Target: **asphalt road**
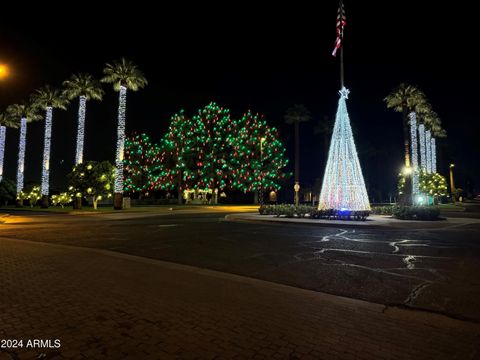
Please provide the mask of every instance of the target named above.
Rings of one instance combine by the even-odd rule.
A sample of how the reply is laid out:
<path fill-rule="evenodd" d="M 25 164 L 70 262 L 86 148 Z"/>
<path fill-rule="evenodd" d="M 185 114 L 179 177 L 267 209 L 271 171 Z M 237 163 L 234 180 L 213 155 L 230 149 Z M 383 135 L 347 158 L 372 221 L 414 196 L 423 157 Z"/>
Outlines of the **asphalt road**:
<path fill-rule="evenodd" d="M 480 241 L 478 224 L 440 229 L 389 231 L 372 229 L 332 228 L 287 224 L 242 223 L 224 221 L 225 213 L 137 214 L 132 218 L 105 214 L 92 216 L 51 215 L 11 215 L 6 222 L 0 225 L 0 237 L 12 238 L 98 248 L 217 270 L 388 305 L 403 306 L 443 313 L 456 318 L 480 321 Z"/>

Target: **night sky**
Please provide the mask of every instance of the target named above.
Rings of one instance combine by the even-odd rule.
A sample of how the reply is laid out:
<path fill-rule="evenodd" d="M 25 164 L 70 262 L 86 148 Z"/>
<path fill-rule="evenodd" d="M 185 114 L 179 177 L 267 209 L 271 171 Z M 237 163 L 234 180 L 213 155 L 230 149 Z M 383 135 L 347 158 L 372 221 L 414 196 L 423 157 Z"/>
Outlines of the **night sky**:
<path fill-rule="evenodd" d="M 285 142 L 293 170 L 293 128 L 282 121 L 285 110 L 296 103 L 303 104 L 312 112 L 313 121 L 301 125 L 301 183 L 303 187 L 314 184 L 317 177 L 322 178 L 325 158 L 323 135 L 313 134 L 314 125 L 325 117 L 334 118 L 339 90 L 339 62 L 331 56 L 335 37 L 335 20 L 338 3 L 333 0 L 307 6 L 300 4 L 263 8 L 243 2 L 226 8 L 204 6 L 154 9 L 144 5 L 106 13 L 95 8 L 71 9 L 63 16 L 50 14 L 46 19 L 38 12 L 37 21 L 3 21 L 0 37 L 0 62 L 9 63 L 13 75 L 6 81 L 0 82 L 0 111 L 10 104 L 18 102 L 46 83 L 58 86 L 73 73 L 88 72 L 100 78 L 104 64 L 123 56 L 135 62 L 147 77 L 150 85 L 136 93 L 129 92 L 127 103 L 127 133 L 146 131 L 156 142 L 165 132 L 171 115 L 183 108 L 189 115 L 212 100 L 231 109 L 233 117 L 239 117 L 248 109 L 265 114 L 268 122 L 278 127 Z M 439 171 L 447 176 L 449 163 L 454 161 L 457 187 L 480 191 L 480 175 L 478 157 L 480 150 L 480 129 L 476 107 L 479 58 L 475 54 L 479 38 L 467 10 L 460 2 L 443 5 L 436 1 L 435 6 L 419 5 L 412 1 L 392 1 L 377 4 L 346 0 L 345 59 L 345 82 L 351 93 L 347 104 L 371 201 L 388 200 L 395 192 L 397 177 L 403 161 L 401 115 L 386 108 L 383 99 L 400 82 L 413 83 L 425 92 L 449 136 L 439 144 Z M 85 153 L 86 160 L 114 160 L 116 128 L 117 95 L 109 85 L 105 85 L 106 95 L 103 102 L 88 102 Z M 74 100 L 67 111 L 55 110 L 52 146 L 51 175 L 52 190 L 65 190 L 65 175 L 73 167 L 78 103 Z M 43 145 L 43 121 L 29 125 L 27 136 L 26 181 L 40 182 Z M 7 130 L 5 177 L 15 179 L 18 139 L 18 130 Z"/>

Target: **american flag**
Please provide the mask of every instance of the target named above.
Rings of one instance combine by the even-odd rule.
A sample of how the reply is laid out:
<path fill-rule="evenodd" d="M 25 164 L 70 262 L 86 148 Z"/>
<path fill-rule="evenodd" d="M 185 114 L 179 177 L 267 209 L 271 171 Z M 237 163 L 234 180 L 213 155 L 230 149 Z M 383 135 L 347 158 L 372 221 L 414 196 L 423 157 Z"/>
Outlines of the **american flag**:
<path fill-rule="evenodd" d="M 341 47 L 341 45 L 343 40 L 343 36 L 344 28 L 346 24 L 345 12 L 343 4 L 343 1 L 341 1 L 338 9 L 336 25 L 336 29 L 337 37 L 335 42 L 335 46 L 332 54 L 335 58 L 337 50 Z"/>

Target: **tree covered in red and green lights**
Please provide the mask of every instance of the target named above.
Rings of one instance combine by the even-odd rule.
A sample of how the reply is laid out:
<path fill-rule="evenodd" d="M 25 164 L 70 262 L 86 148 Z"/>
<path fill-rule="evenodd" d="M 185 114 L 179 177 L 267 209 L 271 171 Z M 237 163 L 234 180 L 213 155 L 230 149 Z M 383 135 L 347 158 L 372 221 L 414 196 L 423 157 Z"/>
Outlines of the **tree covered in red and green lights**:
<path fill-rule="evenodd" d="M 154 179 L 154 188 L 158 189 L 171 190 L 176 188 L 182 190 L 184 187 L 182 179 L 182 173 L 186 166 L 186 162 L 191 162 L 192 158 L 190 149 L 188 145 L 193 137 L 194 128 L 190 118 L 185 115 L 184 110 L 173 115 L 170 120 L 170 124 L 167 132 L 160 142 L 159 148 L 160 150 L 159 156 L 160 168 Z"/>
<path fill-rule="evenodd" d="M 237 132 L 237 123 L 231 117 L 228 109 L 222 108 L 213 102 L 199 110 L 195 116 L 191 119 L 191 131 L 187 132 L 186 144 L 182 155 L 184 167 L 182 175 L 186 188 L 211 189 L 223 189 L 232 187 L 232 180 L 230 175 L 229 160 L 231 153 L 230 142 Z"/>
<path fill-rule="evenodd" d="M 285 149 L 279 138 L 278 132 L 275 128 L 269 127 L 262 116 L 247 113 L 239 120 L 233 120 L 228 109 L 223 108 L 212 102 L 198 111 L 191 119 L 182 111 L 173 115 L 167 132 L 157 147 L 151 144 L 146 135 L 129 139 L 126 145 L 126 190 L 131 192 L 155 189 L 171 190 L 177 189 L 181 192 L 186 189 L 237 190 L 247 192 L 280 188 L 279 182 L 287 175 L 282 171 L 288 161 L 285 155 Z"/>
<path fill-rule="evenodd" d="M 155 180 L 163 165 L 161 161 L 159 145 L 152 144 L 148 135 L 143 134 L 135 134 L 126 138 L 125 142 L 124 165 L 125 179 L 124 188 L 126 193 L 137 193 L 142 194 L 155 188 Z"/>
<path fill-rule="evenodd" d="M 243 115 L 240 121 L 241 127 L 234 137 L 229 140 L 233 150 L 229 159 L 229 163 L 234 188 L 245 192 L 249 192 L 271 190 L 277 190 L 281 187 L 279 182 L 289 175 L 281 170 L 287 165 L 288 161 L 285 154 L 285 148 L 279 138 L 278 131 L 273 127 L 268 126 L 263 115 L 255 114 L 254 116 L 250 111 Z"/>

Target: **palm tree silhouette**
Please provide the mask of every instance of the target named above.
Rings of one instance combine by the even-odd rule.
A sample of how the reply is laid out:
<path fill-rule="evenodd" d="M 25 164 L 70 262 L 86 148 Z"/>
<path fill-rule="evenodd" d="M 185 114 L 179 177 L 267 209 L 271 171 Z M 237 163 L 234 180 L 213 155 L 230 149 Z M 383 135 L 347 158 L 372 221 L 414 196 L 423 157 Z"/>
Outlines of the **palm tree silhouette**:
<path fill-rule="evenodd" d="M 300 148 L 299 125 L 300 123 L 309 121 L 311 118 L 310 112 L 308 110 L 304 105 L 300 104 L 296 104 L 288 109 L 287 110 L 284 119 L 287 124 L 294 124 L 295 142 L 295 183 L 297 190 L 299 187 L 299 176 L 300 154 Z M 299 201 L 299 194 L 296 189 L 294 197 L 295 199 L 295 203 L 298 207 Z"/>
<path fill-rule="evenodd" d="M 330 143 L 331 135 L 333 131 L 333 123 L 329 117 L 325 115 L 322 120 L 318 120 L 316 125 L 314 127 L 314 134 L 317 135 L 322 135 L 323 139 L 324 153 L 324 159 L 326 165 L 328 158 L 329 147 Z"/>
<path fill-rule="evenodd" d="M 64 81 L 63 84 L 65 86 L 64 95 L 70 100 L 79 97 L 78 119 L 77 136 L 76 144 L 75 165 L 83 162 L 84 148 L 85 116 L 86 118 L 86 102 L 89 100 L 102 100 L 104 92 L 99 81 L 94 79 L 92 75 L 84 73 L 71 75 L 70 79 Z"/>
<path fill-rule="evenodd" d="M 123 193 L 124 187 L 123 182 L 123 169 L 124 149 L 125 135 L 126 113 L 126 99 L 127 89 L 136 91 L 149 84 L 143 74 L 134 63 L 123 58 L 110 64 L 107 63 L 103 71 L 104 75 L 100 82 L 112 83 L 115 91 L 119 91 L 118 123 L 117 130 L 116 165 L 115 174 L 114 197 L 114 209 L 118 210 L 123 208 Z"/>

